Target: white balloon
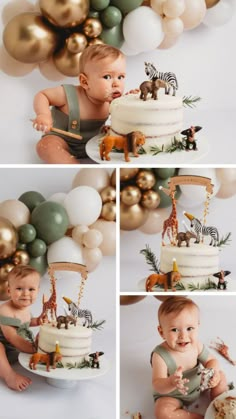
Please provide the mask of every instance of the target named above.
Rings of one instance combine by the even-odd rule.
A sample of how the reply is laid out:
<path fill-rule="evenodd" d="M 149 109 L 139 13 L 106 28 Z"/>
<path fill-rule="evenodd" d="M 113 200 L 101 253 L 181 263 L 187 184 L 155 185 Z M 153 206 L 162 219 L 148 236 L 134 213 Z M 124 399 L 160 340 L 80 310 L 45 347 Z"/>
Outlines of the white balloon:
<path fill-rule="evenodd" d="M 66 196 L 66 193 L 60 192 L 54 194 L 49 198 L 46 200 L 56 202 L 62 204 L 63 204 L 64 201 Z"/>
<path fill-rule="evenodd" d="M 220 181 L 222 183 L 228 183 L 236 181 L 236 168 L 216 168 L 216 171 L 217 177 Z"/>
<path fill-rule="evenodd" d="M 91 249 L 85 248 L 83 250 L 83 255 L 86 267 L 88 271 L 89 272 L 94 271 L 102 259 L 103 255 L 102 256 L 102 251 L 98 248 Z"/>
<path fill-rule="evenodd" d="M 70 224 L 75 226 L 79 224 L 84 225 L 89 225 L 95 222 L 98 218 L 101 212 L 102 206 L 102 200 L 99 193 L 93 188 L 88 186 L 79 186 L 69 192 L 66 197 L 64 201 L 64 206 L 67 212 L 69 218 Z"/>
<path fill-rule="evenodd" d="M 82 254 L 82 247 L 71 238 L 69 237 L 64 237 L 52 243 L 48 248 L 47 256 L 48 262 L 49 264 L 55 262 L 68 262 L 81 264 L 85 265 L 84 260 Z"/>
<path fill-rule="evenodd" d="M 120 49 L 123 53 L 124 55 L 128 56 L 137 55 L 138 53 L 138 51 L 136 50 L 131 49 L 128 45 L 127 42 L 124 42 Z"/>
<path fill-rule="evenodd" d="M 123 23 L 123 33 L 125 41 L 130 49 L 136 51 L 141 52 L 151 50 L 157 48 L 164 38 L 164 34 L 162 28 L 162 24 L 161 17 L 153 11 L 150 7 L 142 6 L 133 10 L 125 16 Z"/>
<path fill-rule="evenodd" d="M 226 23 L 230 20 L 232 16 L 234 11 L 233 2 L 230 0 L 221 0 L 214 6 L 208 9 L 207 8 L 206 14 L 204 18 L 203 23 L 208 26 L 212 27 L 224 25 Z"/>

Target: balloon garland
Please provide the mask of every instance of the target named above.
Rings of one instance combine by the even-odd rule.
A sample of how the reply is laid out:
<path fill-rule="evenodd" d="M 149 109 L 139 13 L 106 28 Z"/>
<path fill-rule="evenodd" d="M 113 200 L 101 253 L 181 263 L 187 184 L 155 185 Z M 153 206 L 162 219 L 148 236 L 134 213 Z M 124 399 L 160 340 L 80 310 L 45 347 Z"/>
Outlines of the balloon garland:
<path fill-rule="evenodd" d="M 218 26 L 228 22 L 234 11 L 233 0 L 128 0 L 67 0 L 63 2 L 59 0 L 39 0 L 38 4 L 33 5 L 26 2 L 24 12 L 22 12 L 22 6 L 17 8 L 21 11 L 20 15 L 11 12 L 3 32 L 3 41 L 4 47 L 1 52 L 2 69 L 10 75 L 21 76 L 30 72 L 37 66 L 44 77 L 53 80 L 59 80 L 65 76 L 74 77 L 78 76 L 80 55 L 87 46 L 99 43 L 106 43 L 122 49 L 126 55 L 134 55 L 157 48 L 162 49 L 169 48 L 175 44 L 184 30 L 191 30 L 203 23 L 209 26 Z M 18 68 L 9 72 L 9 68 L 16 67 L 18 63 Z"/>
<path fill-rule="evenodd" d="M 196 169 L 198 168 L 154 168 L 150 169 L 144 168 L 120 168 L 120 226 L 121 230 L 129 231 L 138 229 L 145 234 L 157 234 L 161 232 L 164 220 L 168 217 L 171 204 L 171 198 L 161 191 L 160 187 L 167 188 L 170 177 L 177 175 L 198 175 L 207 177 L 211 179 L 214 186 L 214 192 L 211 197 L 226 199 L 231 197 L 236 194 L 236 169 L 220 168 L 216 169 L 206 168 Z M 175 196 L 179 204 L 184 209 L 206 203 L 206 198 L 205 190 L 201 187 L 194 186 L 194 191 L 191 186 L 182 185 L 177 188 Z M 205 210 L 207 214 L 209 202 L 207 202 Z"/>
<path fill-rule="evenodd" d="M 83 168 L 77 174 L 72 183 L 72 189 L 66 194 L 62 192 L 56 193 L 47 199 L 37 191 L 26 191 L 17 199 L 6 200 L 0 203 L 0 300 L 8 299 L 7 288 L 7 275 L 16 264 L 31 265 L 43 275 L 46 271 L 49 263 L 62 262 L 80 263 L 86 266 L 88 272 L 94 271 L 104 256 L 115 254 L 116 242 L 116 233 L 115 210 L 116 192 L 114 180 L 115 176 L 115 170 L 111 175 L 104 169 L 89 169 Z"/>

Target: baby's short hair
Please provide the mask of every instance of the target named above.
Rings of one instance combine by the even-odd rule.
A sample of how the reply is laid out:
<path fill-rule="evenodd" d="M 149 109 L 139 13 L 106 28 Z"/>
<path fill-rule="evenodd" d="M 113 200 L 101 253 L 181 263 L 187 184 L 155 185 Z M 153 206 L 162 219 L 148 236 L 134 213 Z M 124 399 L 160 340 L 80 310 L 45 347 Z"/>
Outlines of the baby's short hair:
<path fill-rule="evenodd" d="M 161 316 L 171 314 L 169 313 L 174 313 L 179 314 L 180 312 L 186 308 L 191 308 L 196 307 L 199 311 L 197 304 L 190 299 L 183 296 L 169 296 L 160 306 L 158 312 L 158 318 L 160 323 L 160 320 Z"/>
<path fill-rule="evenodd" d="M 80 57 L 79 66 L 79 73 L 84 73 L 85 67 L 85 66 L 89 61 L 106 59 L 107 57 L 111 58 L 115 60 L 122 56 L 123 57 L 124 55 L 120 50 L 110 45 L 104 44 L 98 44 L 96 45 L 92 45 L 87 47 L 82 53 Z"/>
<path fill-rule="evenodd" d="M 40 275 L 39 273 L 36 269 L 29 265 L 16 265 L 9 273 L 7 278 L 9 283 L 11 280 L 18 279 L 22 279 L 30 275 L 34 275 L 36 274 L 40 279 Z"/>

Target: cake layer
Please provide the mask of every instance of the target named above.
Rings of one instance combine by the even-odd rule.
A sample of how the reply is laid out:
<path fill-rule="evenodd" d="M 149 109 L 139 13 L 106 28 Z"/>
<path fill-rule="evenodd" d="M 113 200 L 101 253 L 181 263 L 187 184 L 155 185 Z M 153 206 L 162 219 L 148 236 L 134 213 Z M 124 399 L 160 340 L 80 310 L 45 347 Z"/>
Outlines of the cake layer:
<path fill-rule="evenodd" d="M 206 278 L 211 275 L 218 272 L 220 270 L 219 265 L 219 248 L 199 243 L 200 244 L 191 243 L 191 246 L 189 247 L 184 246 L 180 247 L 168 245 L 161 247 L 160 266 L 160 270 L 165 273 L 171 271 L 173 267 L 173 258 L 175 258 L 178 266 L 178 269 L 181 274 L 182 278 Z"/>
<path fill-rule="evenodd" d="M 182 98 L 164 94 L 164 90 L 158 93 L 158 100 L 154 100 L 150 96 L 145 102 L 139 98 L 139 94 L 130 94 L 113 100 L 110 107 L 111 119 L 111 127 L 113 132 L 118 135 L 125 134 L 134 131 L 139 131 L 143 132 L 147 139 L 159 139 L 160 146 L 161 145 L 171 141 L 170 140 L 182 130 L 183 112 L 183 107 Z"/>
<path fill-rule="evenodd" d="M 79 362 L 89 355 L 91 351 L 92 332 L 91 328 L 84 327 L 80 325 L 71 325 L 66 330 L 63 324 L 60 330 L 52 324 L 45 324 L 40 326 L 39 335 L 39 342 L 38 344 L 39 352 L 51 352 L 55 351 L 55 346 L 57 341 L 59 343 L 60 351 L 62 355 L 62 363 L 70 363 Z"/>

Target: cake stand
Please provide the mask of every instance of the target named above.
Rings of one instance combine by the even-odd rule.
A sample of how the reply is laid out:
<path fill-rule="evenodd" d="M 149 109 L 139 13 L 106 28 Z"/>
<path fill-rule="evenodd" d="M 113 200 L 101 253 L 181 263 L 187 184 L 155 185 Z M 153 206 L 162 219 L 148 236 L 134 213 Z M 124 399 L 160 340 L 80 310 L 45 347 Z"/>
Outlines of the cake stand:
<path fill-rule="evenodd" d="M 188 163 L 199 160 L 206 155 L 209 151 L 209 145 L 206 139 L 199 134 L 198 135 L 198 150 L 186 152 L 187 151 L 178 151 L 171 153 L 159 153 L 158 155 L 144 154 L 140 154 L 138 158 L 132 156 L 132 153 L 129 154 L 130 159 L 129 163 L 125 162 L 124 157 L 123 151 L 119 152 L 111 152 L 110 155 L 111 161 L 101 160 L 99 152 L 99 143 L 102 136 L 101 134 L 94 137 L 87 142 L 86 147 L 86 151 L 88 156 L 94 161 L 101 164 L 113 164 L 117 165 L 124 164 L 135 165 L 140 164 L 148 164 L 148 165 L 157 163 L 164 164 L 177 164 Z"/>
<path fill-rule="evenodd" d="M 88 368 L 78 369 L 74 368 L 70 369 L 64 368 L 60 368 L 52 369 L 51 367 L 49 372 L 46 371 L 45 365 L 39 364 L 37 365 L 37 369 L 33 370 L 29 368 L 29 361 L 32 354 L 20 353 L 18 359 L 23 368 L 34 374 L 45 377 L 48 384 L 58 388 L 69 388 L 73 387 L 78 384 L 78 381 L 84 380 L 88 380 L 96 378 L 101 376 L 105 374 L 109 371 L 110 367 L 110 362 L 104 358 L 104 355 L 100 359 L 100 368 Z"/>
<path fill-rule="evenodd" d="M 208 407 L 204 417 L 206 419 L 213 419 L 215 417 L 216 411 L 213 405 L 213 401 L 212 401 Z M 214 399 L 214 401 L 217 400 L 222 400 L 226 398 L 227 397 L 232 397 L 236 398 L 236 390 L 230 390 L 220 395 Z"/>

